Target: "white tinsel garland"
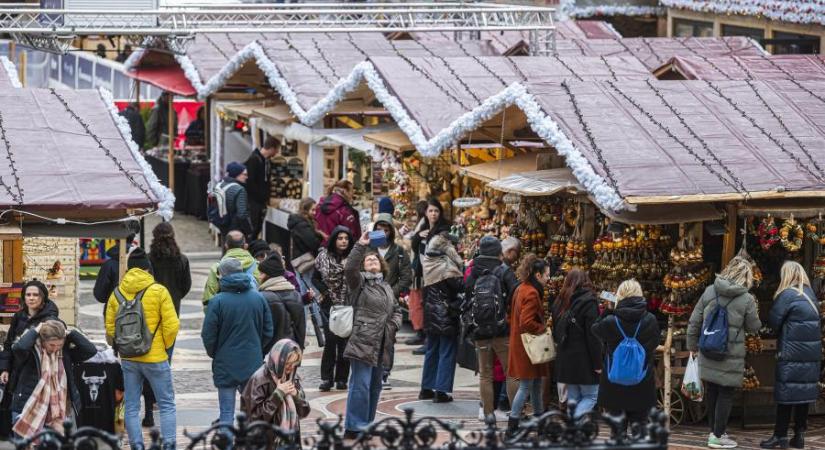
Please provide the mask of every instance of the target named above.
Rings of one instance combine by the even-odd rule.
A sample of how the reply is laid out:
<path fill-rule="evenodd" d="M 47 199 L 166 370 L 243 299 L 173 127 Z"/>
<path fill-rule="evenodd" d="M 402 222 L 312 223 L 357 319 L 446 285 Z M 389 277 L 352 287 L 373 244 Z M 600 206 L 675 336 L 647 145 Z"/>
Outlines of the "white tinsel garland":
<path fill-rule="evenodd" d="M 22 85 L 18 77 L 17 67 L 5 56 L 0 56 L 0 63 L 3 67 L 11 83 L 12 87 L 21 89 Z"/>
<path fill-rule="evenodd" d="M 767 0 L 661 0 L 661 4 L 668 7 L 720 14 L 733 15 L 744 15 L 762 17 L 772 20 L 793 23 L 825 25 L 825 1 L 819 0 L 801 0 L 789 1 Z"/>
<path fill-rule="evenodd" d="M 162 185 L 150 165 L 146 162 L 132 138 L 131 134 L 131 130 L 126 119 L 119 114 L 115 105 L 111 92 L 103 88 L 99 88 L 100 94 L 114 121 L 133 157 L 137 162 L 141 169 L 152 191 L 158 199 L 158 213 L 167 221 L 171 220 L 174 214 L 175 196 L 166 186 Z"/>
<path fill-rule="evenodd" d="M 565 20 L 581 18 L 589 18 L 599 16 L 619 16 L 617 15 L 630 16 L 664 15 L 665 9 L 657 6 L 619 5 L 587 6 L 576 6 L 576 0 L 561 0 L 558 10 L 558 15 L 561 20 Z"/>
<path fill-rule="evenodd" d="M 138 48 L 132 52 L 123 64 L 126 71 L 130 70 L 136 66 L 140 61 L 143 57 L 147 50 L 144 48 Z"/>

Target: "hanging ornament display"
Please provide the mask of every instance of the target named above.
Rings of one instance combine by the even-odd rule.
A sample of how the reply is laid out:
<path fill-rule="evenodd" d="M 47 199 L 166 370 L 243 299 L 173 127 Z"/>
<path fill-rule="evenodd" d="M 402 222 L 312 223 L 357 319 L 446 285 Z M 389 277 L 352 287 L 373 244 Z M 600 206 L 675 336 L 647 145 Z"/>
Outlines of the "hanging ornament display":
<path fill-rule="evenodd" d="M 704 262 L 702 248 L 691 235 L 685 235 L 670 252 L 671 271 L 663 278 L 664 287 L 669 290 L 665 303 L 661 306 L 661 311 L 667 314 L 681 316 L 691 312 L 695 300 L 712 280 L 712 274 L 710 269 Z"/>
<path fill-rule="evenodd" d="M 759 243 L 763 250 L 767 250 L 774 246 L 780 240 L 779 231 L 776 225 L 773 217 L 769 215 L 761 221 L 757 228 L 756 232 L 759 240 Z"/>
<path fill-rule="evenodd" d="M 779 231 L 780 242 L 785 249 L 789 252 L 797 252 L 801 249 L 804 236 L 804 230 L 801 224 L 794 220 L 793 214 L 789 219 L 785 221 Z"/>

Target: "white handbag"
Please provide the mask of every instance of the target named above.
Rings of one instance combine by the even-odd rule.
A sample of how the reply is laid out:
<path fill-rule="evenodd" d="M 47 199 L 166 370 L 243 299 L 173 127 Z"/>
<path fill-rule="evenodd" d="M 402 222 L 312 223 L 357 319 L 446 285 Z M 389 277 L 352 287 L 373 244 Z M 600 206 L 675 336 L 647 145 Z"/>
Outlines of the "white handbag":
<path fill-rule="evenodd" d="M 531 363 L 535 365 L 549 362 L 555 359 L 556 352 L 555 343 L 552 335 L 552 331 L 549 326 L 544 334 L 534 335 L 527 333 L 520 334 L 524 348 Z"/>
<path fill-rule="evenodd" d="M 341 338 L 348 338 L 352 333 L 353 326 L 354 310 L 352 306 L 344 305 L 333 305 L 330 310 L 329 321 L 329 330 L 335 335 Z"/>

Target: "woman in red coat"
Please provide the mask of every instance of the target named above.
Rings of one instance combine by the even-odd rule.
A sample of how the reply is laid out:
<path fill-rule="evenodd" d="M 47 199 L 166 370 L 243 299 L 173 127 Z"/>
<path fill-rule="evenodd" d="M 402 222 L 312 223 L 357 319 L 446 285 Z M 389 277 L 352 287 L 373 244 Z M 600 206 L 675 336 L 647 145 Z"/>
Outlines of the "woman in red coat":
<path fill-rule="evenodd" d="M 546 261 L 538 258 L 535 254 L 527 254 L 519 269 L 519 276 L 522 282 L 514 293 L 511 312 L 508 366 L 508 375 L 520 381 L 519 388 L 514 397 L 508 423 L 508 433 L 513 433 L 518 427 L 524 405 L 529 394 L 536 417 L 543 412 L 542 385 L 542 378 L 547 375 L 547 364 L 535 365 L 531 363 L 522 343 L 521 334 L 526 333 L 537 335 L 544 333 L 546 328 L 543 306 L 544 288 L 550 277 L 550 268 Z"/>

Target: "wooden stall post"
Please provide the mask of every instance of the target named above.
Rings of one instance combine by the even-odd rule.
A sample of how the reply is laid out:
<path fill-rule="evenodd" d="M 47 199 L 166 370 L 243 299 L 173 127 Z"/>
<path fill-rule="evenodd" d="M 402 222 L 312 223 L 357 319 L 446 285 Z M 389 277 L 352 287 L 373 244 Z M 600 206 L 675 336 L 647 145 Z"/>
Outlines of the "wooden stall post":
<path fill-rule="evenodd" d="M 725 267 L 734 256 L 736 245 L 736 240 L 738 233 L 738 208 L 736 204 L 728 204 L 726 207 L 726 231 L 723 240 L 723 247 L 722 252 L 721 267 Z"/>
<path fill-rule="evenodd" d="M 671 361 L 672 349 L 672 341 L 674 325 L 674 320 L 673 316 L 668 316 L 668 329 L 663 350 L 663 360 L 665 376 L 664 377 L 663 408 L 666 415 L 669 419 L 671 412 L 671 401 L 672 379 Z M 670 419 L 667 422 L 667 428 L 670 429 Z"/>
<path fill-rule="evenodd" d="M 122 238 L 118 240 L 119 250 L 119 271 L 118 278 L 119 282 L 121 282 L 127 270 L 128 259 L 126 238 Z"/>
<path fill-rule="evenodd" d="M 168 106 L 168 136 L 169 140 L 168 155 L 168 170 L 169 190 L 174 192 L 175 177 L 174 176 L 175 163 L 174 156 L 174 118 L 173 99 L 173 95 L 171 92 L 167 92 Z"/>
<path fill-rule="evenodd" d="M 22 235 L 20 239 L 6 240 L 3 241 L 3 282 L 7 283 L 22 282 L 24 273 L 23 242 Z"/>

